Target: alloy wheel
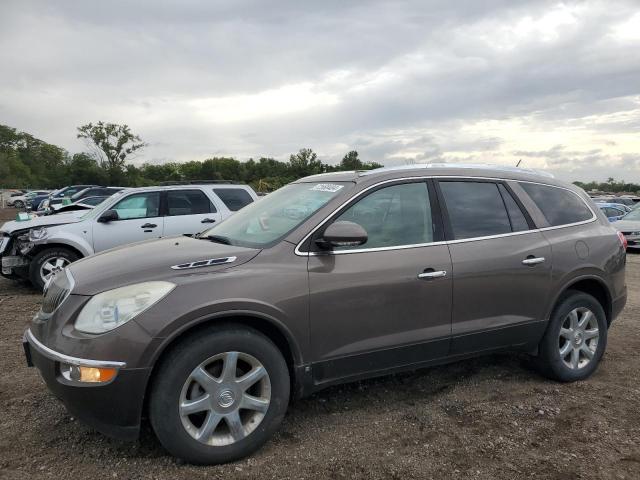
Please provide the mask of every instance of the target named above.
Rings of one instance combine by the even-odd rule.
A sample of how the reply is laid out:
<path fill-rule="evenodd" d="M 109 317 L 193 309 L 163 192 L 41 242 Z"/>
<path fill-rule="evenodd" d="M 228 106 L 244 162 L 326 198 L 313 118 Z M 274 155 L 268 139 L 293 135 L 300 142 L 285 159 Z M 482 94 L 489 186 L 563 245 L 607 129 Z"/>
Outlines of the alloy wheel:
<path fill-rule="evenodd" d="M 570 311 L 564 319 L 560 329 L 558 346 L 560 357 L 565 365 L 569 368 L 575 370 L 583 368 L 589 364 L 593 359 L 597 350 L 599 335 L 598 321 L 594 313 L 586 307 L 579 307 Z"/>
<path fill-rule="evenodd" d="M 51 257 L 46 260 L 42 265 L 40 269 L 40 274 L 42 279 L 45 284 L 49 281 L 51 277 L 71 263 L 67 258 L 63 257 Z"/>
<path fill-rule="evenodd" d="M 256 358 L 246 353 L 232 351 L 215 355 L 204 361 L 193 370 L 183 385 L 178 407 L 182 425 L 191 437 L 204 444 L 215 446 L 224 446 L 238 442 L 253 432 L 262 421 L 269 407 L 271 399 L 271 384 L 267 370 Z"/>

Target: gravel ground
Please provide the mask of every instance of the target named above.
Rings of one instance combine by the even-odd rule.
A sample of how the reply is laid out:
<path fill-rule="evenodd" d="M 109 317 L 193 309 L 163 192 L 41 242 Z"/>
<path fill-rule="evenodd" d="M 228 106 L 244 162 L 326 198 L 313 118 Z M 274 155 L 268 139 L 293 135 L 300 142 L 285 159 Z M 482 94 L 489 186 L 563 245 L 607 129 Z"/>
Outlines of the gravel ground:
<path fill-rule="evenodd" d="M 528 367 L 525 356 L 498 355 L 332 388 L 292 404 L 278 435 L 254 456 L 234 464 L 212 467 L 198 467 L 182 464 L 166 454 L 147 426 L 139 443 L 114 441 L 88 429 L 70 416 L 59 402 L 48 393 L 36 370 L 25 367 L 20 337 L 40 304 L 41 296 L 27 286 L 0 279 L 0 351 L 3 357 L 0 383 L 0 478 L 123 478 L 127 479 L 272 478 L 347 478 L 368 479 L 411 478 L 510 479 L 639 479 L 640 473 L 640 333 L 636 320 L 640 311 L 640 255 L 628 255 L 629 300 L 627 306 L 610 331 L 608 350 L 597 373 L 587 381 L 561 385 L 542 378 Z M 0 220 L 13 217 L 15 210 L 0 211 Z"/>

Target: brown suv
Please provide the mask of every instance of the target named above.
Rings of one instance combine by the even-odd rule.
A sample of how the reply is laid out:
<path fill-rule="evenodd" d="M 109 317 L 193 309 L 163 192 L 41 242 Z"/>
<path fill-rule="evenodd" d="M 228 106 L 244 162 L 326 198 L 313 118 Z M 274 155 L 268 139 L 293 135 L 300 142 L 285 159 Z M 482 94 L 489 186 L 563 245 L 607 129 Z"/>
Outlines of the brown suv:
<path fill-rule="evenodd" d="M 43 305 L 24 338 L 28 362 L 37 366 L 50 389 L 66 403 L 68 410 L 103 433 L 131 439 L 137 437 L 142 416 L 147 415 L 158 438 L 170 453 L 194 463 L 218 463 L 240 458 L 259 448 L 279 426 L 291 397 L 304 396 L 332 384 L 453 361 L 505 349 L 523 350 L 535 356 L 543 374 L 561 381 L 583 380 L 595 371 L 605 349 L 608 328 L 626 302 L 624 241 L 581 189 L 535 172 L 520 169 L 429 165 L 425 168 L 396 168 L 320 175 L 301 179 L 269 195 L 195 237 L 175 237 L 135 244 L 101 253 L 71 264 L 47 284 Z"/>

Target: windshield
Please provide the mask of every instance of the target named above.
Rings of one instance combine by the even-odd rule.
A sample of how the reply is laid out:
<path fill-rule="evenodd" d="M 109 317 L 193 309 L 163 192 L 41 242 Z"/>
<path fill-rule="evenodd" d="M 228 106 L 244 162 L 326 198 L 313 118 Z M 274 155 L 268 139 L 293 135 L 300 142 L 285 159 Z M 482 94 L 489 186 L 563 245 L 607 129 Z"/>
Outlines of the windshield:
<path fill-rule="evenodd" d="M 245 207 L 218 225 L 200 234 L 199 238 L 213 236 L 224 239 L 224 243 L 253 248 L 263 248 L 286 235 L 309 218 L 332 199 L 347 189 L 353 183 L 347 182 L 339 182 L 325 183 L 314 182 L 290 184 Z"/>
<path fill-rule="evenodd" d="M 630 212 L 625 215 L 622 219 L 623 220 L 636 221 L 640 221 L 640 208 L 635 208 Z"/>
<path fill-rule="evenodd" d="M 122 190 L 112 195 L 107 199 L 100 203 L 94 208 L 87 211 L 88 212 L 84 214 L 79 218 L 82 220 L 93 218 L 98 216 L 104 211 L 114 204 L 117 199 L 125 193 L 125 190 Z"/>

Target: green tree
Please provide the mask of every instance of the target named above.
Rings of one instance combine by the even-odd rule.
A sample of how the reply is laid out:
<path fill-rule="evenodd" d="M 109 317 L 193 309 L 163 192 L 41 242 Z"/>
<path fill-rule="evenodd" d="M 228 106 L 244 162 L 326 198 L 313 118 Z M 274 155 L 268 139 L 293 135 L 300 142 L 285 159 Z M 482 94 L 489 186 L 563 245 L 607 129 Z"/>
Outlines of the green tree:
<path fill-rule="evenodd" d="M 77 138 L 81 138 L 85 141 L 98 162 L 109 174 L 111 182 L 122 181 L 125 163 L 127 159 L 147 145 L 139 136 L 132 133 L 128 125 L 124 124 L 105 123 L 101 121 L 94 125 L 90 123 L 77 128 Z"/>
<path fill-rule="evenodd" d="M 299 150 L 299 152 L 290 156 L 289 163 L 292 172 L 297 179 L 308 175 L 319 174 L 326 170 L 324 164 L 317 158 L 317 154 L 310 148 L 304 148 Z"/>

